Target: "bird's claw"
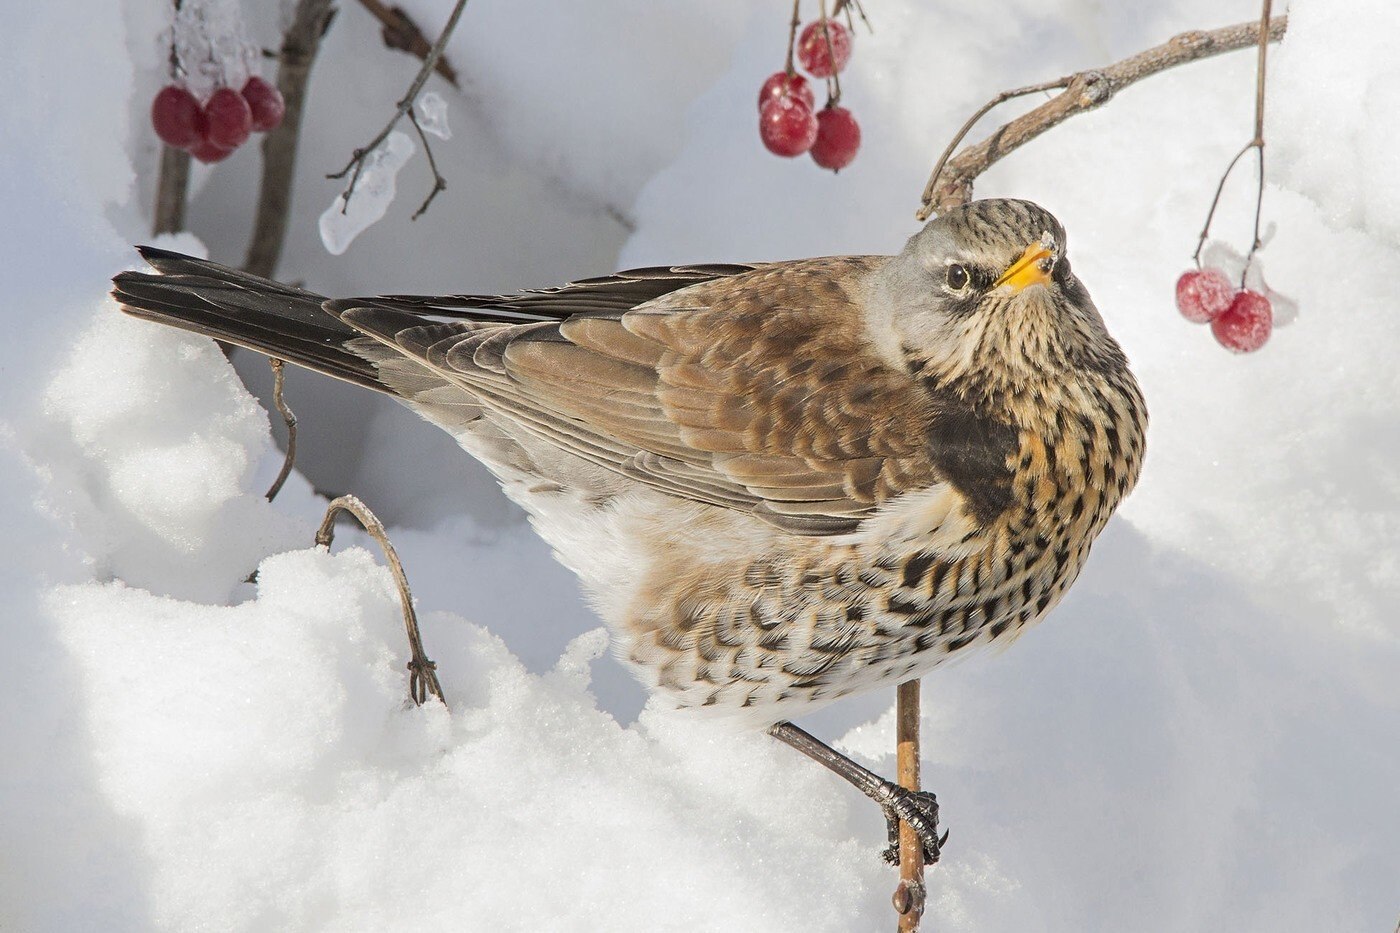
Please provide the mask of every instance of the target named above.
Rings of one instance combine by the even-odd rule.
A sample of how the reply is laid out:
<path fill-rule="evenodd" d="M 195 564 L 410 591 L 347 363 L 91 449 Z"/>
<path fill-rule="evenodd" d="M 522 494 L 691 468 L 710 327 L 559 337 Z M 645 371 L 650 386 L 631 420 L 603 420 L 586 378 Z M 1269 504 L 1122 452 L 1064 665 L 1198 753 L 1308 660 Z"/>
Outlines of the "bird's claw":
<path fill-rule="evenodd" d="M 938 817 L 939 809 L 935 793 L 924 791 L 911 791 L 905 788 L 893 786 L 891 790 L 891 802 L 884 808 L 887 824 L 889 846 L 881 853 L 884 860 L 892 866 L 900 865 L 899 824 L 902 820 L 913 828 L 923 843 L 923 857 L 926 865 L 938 862 L 942 847 L 948 839 L 947 830 L 940 836 L 938 832 Z"/>

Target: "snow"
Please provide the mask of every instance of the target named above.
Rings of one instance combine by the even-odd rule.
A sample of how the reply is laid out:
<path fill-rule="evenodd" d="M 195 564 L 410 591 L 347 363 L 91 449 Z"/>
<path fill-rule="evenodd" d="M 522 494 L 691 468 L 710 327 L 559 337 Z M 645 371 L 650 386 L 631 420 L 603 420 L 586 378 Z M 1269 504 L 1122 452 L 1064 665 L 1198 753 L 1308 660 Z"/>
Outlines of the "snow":
<path fill-rule="evenodd" d="M 318 225 L 322 241 L 327 251 L 334 255 L 341 255 L 364 230 L 384 217 L 396 194 L 396 179 L 399 172 L 416 151 L 416 146 L 404 132 L 393 131 L 378 145 L 366 154 L 361 165 L 352 171 L 353 186 L 337 195 L 330 207 L 321 214 Z"/>
<path fill-rule="evenodd" d="M 0 351 L 0 477 L 9 546 L 0 568 L 0 929 L 861 929 L 890 924 L 893 874 L 877 860 L 884 824 L 869 803 L 784 746 L 656 709 L 610 657 L 572 578 L 450 439 L 392 405 L 322 378 L 289 372 L 288 397 L 301 418 L 299 469 L 273 504 L 262 496 L 282 462 L 268 417 L 241 383 L 267 395 L 264 362 L 118 315 L 104 291 L 148 236 L 155 156 L 146 109 L 164 77 L 160 4 L 37 4 L 13 24 L 0 74 L 17 93 L 0 95 L 0 244 L 7 339 Z M 1277 230 L 1261 254 L 1271 286 L 1298 302 L 1298 318 L 1248 358 L 1228 354 L 1176 312 L 1172 299 L 1221 171 L 1251 132 L 1253 59 L 1247 52 L 1173 70 L 1050 132 L 987 173 L 977 192 L 1039 199 L 1066 223 L 1074 265 L 1132 359 L 1153 412 L 1146 473 L 1062 607 L 1013 647 L 938 671 L 924 681 L 924 773 L 952 833 L 944 861 L 930 873 L 930 928 L 944 930 L 1361 930 L 1393 925 L 1400 844 L 1400 398 L 1396 173 L 1400 133 L 1389 119 L 1400 13 L 1388 4 L 1295 0 L 1289 39 L 1271 53 L 1265 219 Z M 975 7 L 893 0 L 870 7 L 877 33 L 860 32 L 843 89 L 865 132 L 860 156 L 838 177 L 761 151 L 752 94 L 781 61 L 787 11 L 740 4 L 605 0 L 573 10 L 547 3 L 470 4 L 448 52 L 467 91 L 432 83 L 452 108 L 456 135 L 433 149 L 451 186 L 416 223 L 407 218 L 429 182 L 423 158 L 402 167 L 407 193 L 337 258 L 324 252 L 316 219 L 344 184 L 323 178 L 382 125 L 418 62 L 382 48 L 376 23 L 352 5 L 341 10 L 313 73 L 283 275 L 327 292 L 506 290 L 650 263 L 898 250 L 933 157 L 962 119 L 995 91 L 1114 60 L 1183 30 L 1250 18 L 1254 9 L 1180 0 L 1136 10 L 1074 0 Z M 346 528 L 330 554 L 310 546 L 328 492 L 356 492 L 390 524 L 451 709 L 406 703 L 406 652 L 395 591 L 373 543 Z M 159 244 L 237 263 L 246 245 L 259 160 L 254 146 L 195 176 L 190 233 Z M 891 695 L 845 701 L 802 723 L 886 774 L 893 772 Z M 1223 257 L 1248 245 L 1253 183 L 1235 181 L 1212 231 Z M 275 49 L 278 23 L 248 7 L 249 41 Z M 447 17 L 447 0 L 404 5 L 429 34 Z"/>

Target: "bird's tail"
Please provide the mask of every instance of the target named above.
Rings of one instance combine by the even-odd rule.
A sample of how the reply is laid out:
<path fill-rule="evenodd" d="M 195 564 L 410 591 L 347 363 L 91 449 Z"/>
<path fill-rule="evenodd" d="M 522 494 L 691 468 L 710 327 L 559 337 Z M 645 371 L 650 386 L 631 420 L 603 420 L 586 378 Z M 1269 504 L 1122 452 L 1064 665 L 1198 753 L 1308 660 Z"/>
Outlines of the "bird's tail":
<path fill-rule="evenodd" d="M 362 336 L 323 307 L 325 297 L 212 262 L 144 245 L 138 248 L 142 256 L 159 274 L 127 271 L 114 277 L 113 296 L 127 314 L 203 334 L 379 391 L 389 391 L 370 362 L 346 348 L 348 342 Z"/>

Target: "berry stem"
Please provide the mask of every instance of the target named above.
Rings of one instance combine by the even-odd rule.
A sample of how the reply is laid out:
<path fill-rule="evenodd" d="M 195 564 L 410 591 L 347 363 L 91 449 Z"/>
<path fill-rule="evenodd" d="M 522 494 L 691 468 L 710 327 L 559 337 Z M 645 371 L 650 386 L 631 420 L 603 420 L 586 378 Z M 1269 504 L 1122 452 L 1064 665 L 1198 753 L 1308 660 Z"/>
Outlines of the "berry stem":
<path fill-rule="evenodd" d="M 839 75 L 836 69 L 836 56 L 832 42 L 826 9 L 826 0 L 819 0 L 819 11 L 822 33 L 827 47 L 828 59 L 832 64 L 832 74 L 827 78 L 828 98 L 825 106 L 829 108 L 837 104 L 841 98 Z"/>
<path fill-rule="evenodd" d="M 1254 257 L 1262 245 L 1260 234 L 1265 177 L 1265 155 L 1264 120 L 1267 48 L 1269 39 L 1272 0 L 1262 0 L 1256 75 L 1255 117 L 1252 138 L 1232 159 L 1218 185 L 1192 258 L 1198 268 L 1201 254 L 1228 177 L 1241 158 L 1252 149 L 1257 153 L 1257 183 L 1252 242 L 1241 273 L 1240 287 L 1244 288 L 1247 274 Z"/>
<path fill-rule="evenodd" d="M 1256 252 L 1261 248 L 1260 229 L 1265 176 L 1265 150 L 1264 123 L 1268 24 L 1271 17 L 1272 0 L 1263 0 L 1262 4 L 1256 80 L 1256 97 L 1254 142 L 1258 157 L 1258 183 L 1252 244 L 1245 261 L 1245 271 L 1242 275 L 1241 284 L 1243 289 L 1245 276 Z"/>
<path fill-rule="evenodd" d="M 794 53 L 795 40 L 800 21 L 800 0 L 794 0 L 787 48 L 785 68 L 787 74 L 790 78 L 795 74 Z"/>

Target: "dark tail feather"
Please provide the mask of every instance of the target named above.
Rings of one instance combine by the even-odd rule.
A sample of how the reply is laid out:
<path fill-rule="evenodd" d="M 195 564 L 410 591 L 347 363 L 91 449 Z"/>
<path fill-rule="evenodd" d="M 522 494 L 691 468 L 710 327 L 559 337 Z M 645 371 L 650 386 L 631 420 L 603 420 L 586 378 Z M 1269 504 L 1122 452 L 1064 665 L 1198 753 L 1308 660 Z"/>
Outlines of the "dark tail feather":
<path fill-rule="evenodd" d="M 379 391 L 390 391 L 379 380 L 373 365 L 346 349 L 345 343 L 361 335 L 322 307 L 325 297 L 219 264 L 148 246 L 137 247 L 143 258 L 160 273 L 124 272 L 115 277 L 112 295 L 127 313 L 219 339 Z"/>

